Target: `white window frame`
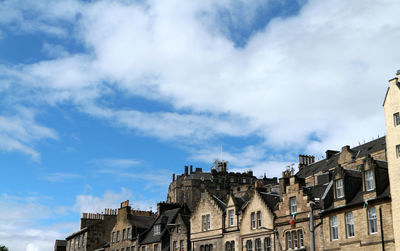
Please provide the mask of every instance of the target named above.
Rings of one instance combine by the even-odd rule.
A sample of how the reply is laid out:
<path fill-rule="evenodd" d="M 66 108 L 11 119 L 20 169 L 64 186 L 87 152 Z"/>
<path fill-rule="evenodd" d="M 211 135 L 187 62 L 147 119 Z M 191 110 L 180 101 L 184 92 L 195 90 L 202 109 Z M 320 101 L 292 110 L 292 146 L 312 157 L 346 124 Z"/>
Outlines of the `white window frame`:
<path fill-rule="evenodd" d="M 257 211 L 257 228 L 261 228 L 262 226 L 262 218 L 261 211 Z"/>
<path fill-rule="evenodd" d="M 394 126 L 396 127 L 400 125 L 400 113 L 398 112 L 393 114 L 394 122 Z"/>
<path fill-rule="evenodd" d="M 378 231 L 377 224 L 377 220 L 376 211 L 375 207 L 369 207 L 368 210 L 367 215 L 368 213 L 368 224 L 369 234 L 376 234 Z"/>
<path fill-rule="evenodd" d="M 287 250 L 292 249 L 292 241 L 291 237 L 292 239 L 291 231 L 287 231 L 286 234 L 286 242 L 287 248 L 286 248 Z"/>
<path fill-rule="evenodd" d="M 264 251 L 271 251 L 271 238 L 272 237 L 268 236 L 264 238 Z"/>
<path fill-rule="evenodd" d="M 347 238 L 353 238 L 355 236 L 354 227 L 354 220 L 353 213 L 351 212 L 347 212 L 345 215 L 346 233 Z"/>
<path fill-rule="evenodd" d="M 366 191 L 371 191 L 375 189 L 374 180 L 373 170 L 367 170 L 364 175 L 365 179 L 365 187 Z"/>
<path fill-rule="evenodd" d="M 232 209 L 233 210 L 229 210 L 228 215 L 229 213 L 229 226 L 232 227 L 234 226 L 234 222 L 235 218 L 234 214 L 234 210 Z"/>
<path fill-rule="evenodd" d="M 255 251 L 262 251 L 262 242 L 260 238 L 256 238 L 258 239 L 255 239 Z"/>
<path fill-rule="evenodd" d="M 161 232 L 161 224 L 155 224 L 154 227 L 154 235 L 159 235 Z"/>
<path fill-rule="evenodd" d="M 207 230 L 210 230 L 210 214 L 208 214 L 207 216 L 206 214 L 207 222 Z"/>
<path fill-rule="evenodd" d="M 304 247 L 304 244 L 303 233 L 301 229 L 297 230 L 297 231 L 299 242 L 299 247 Z"/>
<path fill-rule="evenodd" d="M 337 240 L 339 239 L 338 230 L 338 225 L 337 216 L 335 215 L 336 216 L 331 216 L 330 219 L 330 226 L 331 240 Z"/>
<path fill-rule="evenodd" d="M 336 198 L 338 198 L 339 199 L 344 197 L 344 186 L 343 182 L 344 183 L 343 179 L 339 179 L 335 181 L 336 189 Z"/>
<path fill-rule="evenodd" d="M 256 219 L 255 212 L 252 212 L 251 215 L 251 227 L 252 229 L 256 229 Z"/>
<path fill-rule="evenodd" d="M 296 197 L 292 197 L 289 199 L 290 207 L 290 213 L 297 213 L 297 201 Z"/>

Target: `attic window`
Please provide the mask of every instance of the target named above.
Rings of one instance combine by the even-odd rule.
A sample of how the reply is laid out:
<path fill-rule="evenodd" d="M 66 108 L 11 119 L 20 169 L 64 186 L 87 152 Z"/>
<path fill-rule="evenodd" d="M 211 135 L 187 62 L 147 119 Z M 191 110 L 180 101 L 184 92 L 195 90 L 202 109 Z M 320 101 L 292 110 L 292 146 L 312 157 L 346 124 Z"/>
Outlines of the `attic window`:
<path fill-rule="evenodd" d="M 154 235 L 159 235 L 161 232 L 161 225 L 160 224 L 156 224 L 154 227 Z"/>
<path fill-rule="evenodd" d="M 398 112 L 393 115 L 394 119 L 394 125 L 395 127 L 400 125 L 400 113 Z"/>
<path fill-rule="evenodd" d="M 374 189 L 375 188 L 374 186 L 373 171 L 371 170 L 369 170 L 365 172 L 365 185 L 366 191 L 370 191 Z"/>
<path fill-rule="evenodd" d="M 344 196 L 343 180 L 344 179 L 340 179 L 336 180 L 336 197 L 339 198 L 343 198 Z"/>

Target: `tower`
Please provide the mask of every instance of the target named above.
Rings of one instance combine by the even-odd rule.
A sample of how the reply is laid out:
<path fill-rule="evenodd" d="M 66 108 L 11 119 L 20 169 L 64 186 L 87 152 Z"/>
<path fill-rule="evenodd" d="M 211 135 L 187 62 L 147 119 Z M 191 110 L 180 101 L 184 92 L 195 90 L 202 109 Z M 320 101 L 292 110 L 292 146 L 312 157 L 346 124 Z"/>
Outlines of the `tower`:
<path fill-rule="evenodd" d="M 386 129 L 386 147 L 388 164 L 390 184 L 392 202 L 393 224 L 395 242 L 396 250 L 400 251 L 400 185 L 397 183 L 400 179 L 400 103 L 400 84 L 399 80 L 400 74 L 400 69 L 397 72 L 397 77 L 389 80 L 389 85 L 383 105 L 384 106 Z"/>

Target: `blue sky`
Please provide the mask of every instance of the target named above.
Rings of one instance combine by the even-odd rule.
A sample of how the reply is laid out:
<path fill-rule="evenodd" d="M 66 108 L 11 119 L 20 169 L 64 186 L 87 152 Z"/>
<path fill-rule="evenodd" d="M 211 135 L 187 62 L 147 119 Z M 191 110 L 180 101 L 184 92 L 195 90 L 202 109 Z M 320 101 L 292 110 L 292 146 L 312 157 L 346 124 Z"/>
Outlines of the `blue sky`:
<path fill-rule="evenodd" d="M 174 0 L 130 1 L 80 1 L 2 0 L 0 4 L 0 163 L 2 182 L 0 193 L 0 241 L 12 250 L 51 250 L 55 240 L 77 230 L 81 212 L 99 212 L 106 207 L 117 208 L 120 202 L 129 199 L 133 207 L 147 210 L 166 198 L 168 185 L 173 172 L 181 174 L 185 164 L 209 170 L 213 161 L 221 156 L 229 162 L 229 170 L 242 171 L 252 169 L 256 175 L 279 176 L 285 166 L 296 163 L 298 154 L 312 154 L 320 158 L 327 149 L 340 149 L 344 144 L 353 146 L 385 134 L 382 104 L 388 81 L 399 68 L 399 52 L 400 24 L 395 18 L 399 13 L 400 5 L 397 1 L 342 1 L 336 0 L 316 1 L 257 0 L 181 1 Z"/>

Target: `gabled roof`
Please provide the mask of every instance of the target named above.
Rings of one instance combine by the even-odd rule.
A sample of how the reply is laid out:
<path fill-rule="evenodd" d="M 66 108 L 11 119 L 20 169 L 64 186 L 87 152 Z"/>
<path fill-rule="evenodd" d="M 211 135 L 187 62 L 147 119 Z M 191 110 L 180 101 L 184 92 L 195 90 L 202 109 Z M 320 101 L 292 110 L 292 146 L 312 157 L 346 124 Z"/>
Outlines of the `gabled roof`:
<path fill-rule="evenodd" d="M 168 228 L 170 227 L 169 224 L 173 224 L 177 216 L 181 209 L 180 208 L 176 208 L 176 209 L 167 210 L 157 217 L 156 219 L 149 229 L 145 232 L 144 233 L 144 237 L 142 241 L 141 240 L 141 244 L 147 244 L 151 243 L 160 242 L 165 234 L 168 233 L 169 229 Z M 159 224 L 163 225 L 162 226 L 162 229 L 159 235 L 154 235 L 154 226 Z"/>
<path fill-rule="evenodd" d="M 213 195 L 211 197 L 222 211 L 225 211 L 226 207 L 226 203 L 224 203 L 221 199 L 220 200 L 217 196 Z"/>
<path fill-rule="evenodd" d="M 277 206 L 279 202 L 280 198 L 278 195 L 271 193 L 261 192 L 257 191 L 264 202 L 267 205 L 271 212 L 275 212 L 273 211 L 277 209 Z"/>
<path fill-rule="evenodd" d="M 305 178 L 309 176 L 313 175 L 317 173 L 326 172 L 330 169 L 338 166 L 338 160 L 341 153 L 338 153 L 328 159 L 324 159 L 304 167 L 297 172 L 296 176 L 301 178 Z M 385 136 L 372 141 L 371 141 L 359 146 L 352 148 L 351 151 L 355 153 L 356 158 L 364 157 L 375 152 L 386 149 L 386 145 Z"/>

